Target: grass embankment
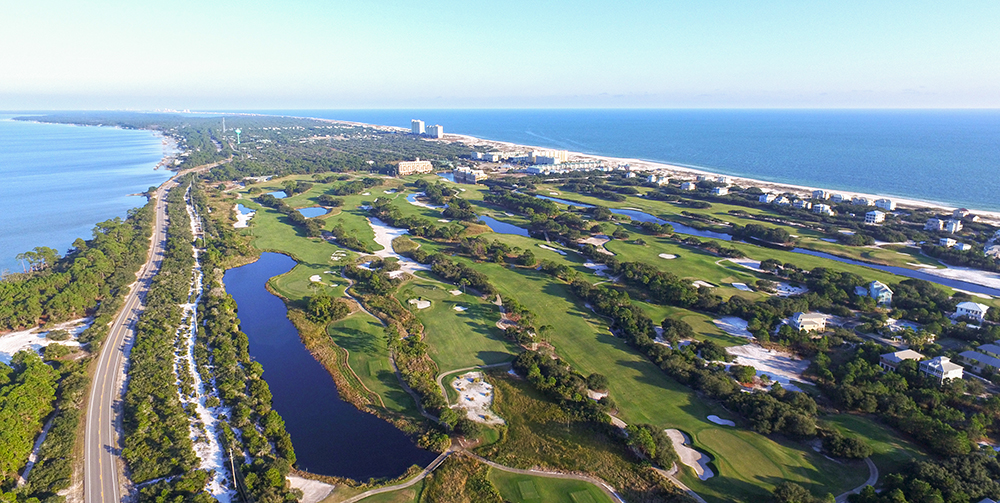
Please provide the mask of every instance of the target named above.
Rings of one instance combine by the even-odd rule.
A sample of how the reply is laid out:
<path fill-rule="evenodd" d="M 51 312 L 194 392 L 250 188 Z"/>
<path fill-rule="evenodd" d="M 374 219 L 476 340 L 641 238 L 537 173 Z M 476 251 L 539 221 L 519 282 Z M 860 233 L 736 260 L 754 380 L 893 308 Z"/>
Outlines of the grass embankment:
<path fill-rule="evenodd" d="M 898 471 L 912 459 L 923 459 L 927 457 L 921 448 L 910 442 L 900 438 L 898 433 L 869 417 L 850 414 L 839 414 L 823 417 L 821 424 L 834 427 L 844 433 L 850 435 L 858 435 L 864 438 L 873 449 L 871 458 L 879 469 L 881 474 Z"/>

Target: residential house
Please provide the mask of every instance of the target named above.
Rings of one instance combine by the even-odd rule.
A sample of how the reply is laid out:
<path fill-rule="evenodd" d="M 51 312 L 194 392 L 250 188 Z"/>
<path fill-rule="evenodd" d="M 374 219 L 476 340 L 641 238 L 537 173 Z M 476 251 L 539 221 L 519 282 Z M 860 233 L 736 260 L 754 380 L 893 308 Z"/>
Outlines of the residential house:
<path fill-rule="evenodd" d="M 977 351 L 986 355 L 996 358 L 1000 358 L 1000 345 L 994 344 L 983 344 L 977 348 Z"/>
<path fill-rule="evenodd" d="M 953 211 L 953 216 L 955 219 L 959 219 L 967 217 L 972 212 L 968 209 L 964 208 L 959 208 Z"/>
<path fill-rule="evenodd" d="M 727 184 L 727 186 L 730 182 L 730 178 L 726 176 L 718 176 L 715 181 L 718 183 Z"/>
<path fill-rule="evenodd" d="M 766 193 L 759 196 L 758 201 L 761 202 L 766 203 L 770 203 L 774 201 L 777 196 L 773 194 Z"/>
<path fill-rule="evenodd" d="M 836 203 L 841 203 L 845 201 L 846 199 L 844 195 L 834 193 L 836 194 L 831 194 L 829 198 L 831 202 Z"/>
<path fill-rule="evenodd" d="M 809 313 L 799 312 L 794 314 L 791 319 L 792 325 L 795 329 L 802 331 L 814 331 L 821 332 L 825 331 L 826 327 L 827 316 L 821 313 Z"/>
<path fill-rule="evenodd" d="M 890 199 L 883 198 L 875 201 L 875 206 L 879 208 L 883 209 L 887 211 L 894 211 L 896 208 L 896 203 Z"/>
<path fill-rule="evenodd" d="M 815 199 L 822 200 L 826 200 L 830 198 L 830 194 L 828 191 L 822 190 L 816 190 L 812 192 L 812 198 Z"/>
<path fill-rule="evenodd" d="M 836 214 L 829 205 L 823 204 L 815 204 L 812 209 L 814 213 L 827 215 L 832 216 Z"/>
<path fill-rule="evenodd" d="M 961 220 L 950 219 L 952 220 L 947 220 L 944 224 L 944 231 L 953 234 L 958 232 L 962 230 L 963 225 Z"/>
<path fill-rule="evenodd" d="M 793 203 L 793 207 L 800 209 L 805 209 L 807 210 L 812 208 L 813 204 L 807 200 L 796 199 Z"/>
<path fill-rule="evenodd" d="M 1000 244 L 993 244 L 985 247 L 984 251 L 985 255 L 996 259 L 1000 258 Z"/>
<path fill-rule="evenodd" d="M 880 306 L 886 307 L 890 306 L 892 302 L 893 292 L 888 286 L 881 282 L 876 280 L 871 282 L 868 287 L 868 296 L 876 300 L 877 305 Z"/>
<path fill-rule="evenodd" d="M 986 305 L 967 301 L 958 304 L 956 310 L 956 317 L 967 316 L 981 322 L 984 320 L 986 313 L 990 307 Z"/>
<path fill-rule="evenodd" d="M 774 204 L 782 206 L 787 206 L 791 205 L 791 201 L 786 197 L 784 195 L 773 201 Z"/>
<path fill-rule="evenodd" d="M 954 246 L 958 243 L 955 239 L 951 238 L 940 238 L 939 241 L 939 245 L 942 246 L 950 248 Z"/>
<path fill-rule="evenodd" d="M 972 249 L 973 248 L 971 244 L 965 243 L 957 243 L 955 246 L 956 249 L 962 251 L 967 251 Z"/>
<path fill-rule="evenodd" d="M 960 361 L 970 366 L 973 372 L 978 373 L 986 373 L 996 372 L 1000 367 L 1000 358 L 969 350 L 959 354 Z"/>
<path fill-rule="evenodd" d="M 725 187 L 714 187 L 712 191 L 714 195 L 727 195 L 729 192 L 729 188 Z"/>
<path fill-rule="evenodd" d="M 697 184 L 693 182 L 685 182 L 681 184 L 681 190 L 690 191 L 694 190 L 697 188 Z"/>
<path fill-rule="evenodd" d="M 864 206 L 870 206 L 873 204 L 868 198 L 860 196 L 854 196 L 851 200 L 851 204 L 855 205 Z"/>
<path fill-rule="evenodd" d="M 923 230 L 934 231 L 940 231 L 944 229 L 945 221 L 941 219 L 935 218 L 931 218 L 927 220 Z"/>
<path fill-rule="evenodd" d="M 924 355 L 912 350 L 907 349 L 907 350 L 898 351 L 893 353 L 881 354 L 879 364 L 885 371 L 895 371 L 899 364 L 906 360 L 914 360 L 919 361 L 925 358 Z"/>
<path fill-rule="evenodd" d="M 963 368 L 959 365 L 951 362 L 948 357 L 939 356 L 929 360 L 920 362 L 919 366 L 919 370 L 924 373 L 935 378 L 939 383 L 943 383 L 947 380 L 952 379 L 963 379 Z"/>
<path fill-rule="evenodd" d="M 866 213 L 865 218 L 865 224 L 872 225 L 883 223 L 885 220 L 885 213 L 877 210 L 873 210 Z"/>

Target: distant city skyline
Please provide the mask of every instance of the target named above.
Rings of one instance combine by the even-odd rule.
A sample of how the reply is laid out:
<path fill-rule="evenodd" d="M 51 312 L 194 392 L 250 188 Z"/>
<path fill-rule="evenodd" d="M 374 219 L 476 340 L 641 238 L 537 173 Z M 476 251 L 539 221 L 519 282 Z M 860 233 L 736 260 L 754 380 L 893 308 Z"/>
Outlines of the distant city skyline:
<path fill-rule="evenodd" d="M 765 1 L 655 2 L 526 2 L 331 2 L 296 0 L 278 3 L 177 1 L 146 4 L 97 0 L 90 2 L 21 2 L 5 7 L 6 26 L 0 33 L 0 110 L 49 109 L 241 109 L 646 107 L 698 108 L 1000 108 L 1000 2 L 858 1 L 828 2 Z"/>

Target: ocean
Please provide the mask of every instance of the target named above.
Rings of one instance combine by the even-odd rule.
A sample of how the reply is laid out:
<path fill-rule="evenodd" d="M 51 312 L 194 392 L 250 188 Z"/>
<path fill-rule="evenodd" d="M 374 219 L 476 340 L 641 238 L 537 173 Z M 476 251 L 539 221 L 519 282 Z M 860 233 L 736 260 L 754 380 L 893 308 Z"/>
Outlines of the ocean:
<path fill-rule="evenodd" d="M 605 110 L 269 110 L 256 113 L 318 117 L 409 128 L 411 118 L 442 125 L 446 133 L 465 134 L 487 139 L 602 155 L 657 161 L 761 180 L 892 196 L 1000 212 L 1000 110 Z"/>
<path fill-rule="evenodd" d="M 148 131 L 126 130 L 107 127 L 87 127 L 12 121 L 10 115 L 0 115 L 0 202 L 4 206 L 0 220 L 0 271 L 21 272 L 22 266 L 14 257 L 37 246 L 49 246 L 64 255 L 77 238 L 89 239 L 96 223 L 116 217 L 125 217 L 129 209 L 145 205 L 146 197 L 127 195 L 142 192 L 165 181 L 173 174 L 165 169 L 153 170 L 166 153 L 161 138 Z"/>

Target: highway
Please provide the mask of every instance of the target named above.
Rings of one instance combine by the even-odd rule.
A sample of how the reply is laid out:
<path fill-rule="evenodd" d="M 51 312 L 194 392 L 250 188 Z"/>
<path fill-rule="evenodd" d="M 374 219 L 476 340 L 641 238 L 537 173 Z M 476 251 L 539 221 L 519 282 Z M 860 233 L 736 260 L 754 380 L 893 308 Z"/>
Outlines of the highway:
<path fill-rule="evenodd" d="M 127 356 L 125 351 L 134 335 L 135 322 L 144 309 L 144 300 L 152 279 L 160 269 L 166 240 L 167 219 L 166 212 L 166 193 L 177 185 L 177 176 L 162 184 L 156 191 L 155 219 L 147 261 L 139 272 L 137 281 L 130 288 L 122 309 L 114 320 L 104 342 L 93 378 L 86 413 L 85 438 L 84 495 L 86 503 L 119 502 L 123 500 L 124 464 L 120 459 L 122 443 L 118 435 L 121 425 L 121 408 Z"/>

